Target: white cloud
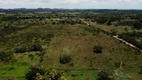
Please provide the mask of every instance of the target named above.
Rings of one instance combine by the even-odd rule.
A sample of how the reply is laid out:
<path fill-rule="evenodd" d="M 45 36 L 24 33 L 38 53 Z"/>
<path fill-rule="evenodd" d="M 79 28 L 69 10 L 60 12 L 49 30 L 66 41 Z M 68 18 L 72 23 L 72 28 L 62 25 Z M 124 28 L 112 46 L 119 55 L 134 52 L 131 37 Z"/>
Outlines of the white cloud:
<path fill-rule="evenodd" d="M 79 4 L 89 2 L 92 0 L 62 0 L 61 3 L 68 4 Z"/>
<path fill-rule="evenodd" d="M 62 3 L 65 4 L 78 4 L 82 2 L 82 0 L 63 0 Z"/>

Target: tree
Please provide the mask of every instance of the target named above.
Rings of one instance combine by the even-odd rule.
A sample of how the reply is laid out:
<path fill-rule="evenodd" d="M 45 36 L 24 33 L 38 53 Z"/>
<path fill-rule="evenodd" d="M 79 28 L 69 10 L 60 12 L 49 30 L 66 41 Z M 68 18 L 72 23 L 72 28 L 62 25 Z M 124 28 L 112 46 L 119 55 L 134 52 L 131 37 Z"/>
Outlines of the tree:
<path fill-rule="evenodd" d="M 106 72 L 102 71 L 98 73 L 98 77 L 97 80 L 113 80 L 109 77 L 110 75 L 110 74 Z"/>
<path fill-rule="evenodd" d="M 0 61 L 8 62 L 8 61 L 12 59 L 13 54 L 9 52 L 2 52 L 4 51 L 0 52 Z"/>
<path fill-rule="evenodd" d="M 96 45 L 95 47 L 94 45 L 93 52 L 96 53 L 102 53 L 103 46 L 102 48 L 102 46 Z"/>
<path fill-rule="evenodd" d="M 24 47 L 18 47 L 16 48 L 15 49 L 15 53 L 22 53 L 27 52 L 26 48 Z"/>
<path fill-rule="evenodd" d="M 60 63 L 65 64 L 71 62 L 72 58 L 68 55 L 64 55 L 66 54 L 60 56 Z"/>
<path fill-rule="evenodd" d="M 142 27 L 142 23 L 140 21 L 136 21 L 133 26 L 134 29 L 141 29 Z"/>

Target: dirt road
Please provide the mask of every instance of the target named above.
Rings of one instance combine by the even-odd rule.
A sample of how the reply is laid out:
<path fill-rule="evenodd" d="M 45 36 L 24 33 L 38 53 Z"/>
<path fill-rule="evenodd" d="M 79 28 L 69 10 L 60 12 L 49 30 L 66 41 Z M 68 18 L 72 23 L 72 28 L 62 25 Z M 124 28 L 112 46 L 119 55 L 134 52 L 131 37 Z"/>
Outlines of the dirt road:
<path fill-rule="evenodd" d="M 116 39 L 129 46 L 136 49 L 140 49 L 138 48 L 134 45 L 128 42 L 123 39 L 122 39 L 117 36 L 111 36 Z M 89 26 L 90 24 L 87 22 L 80 18 L 79 19 L 87 25 Z"/>

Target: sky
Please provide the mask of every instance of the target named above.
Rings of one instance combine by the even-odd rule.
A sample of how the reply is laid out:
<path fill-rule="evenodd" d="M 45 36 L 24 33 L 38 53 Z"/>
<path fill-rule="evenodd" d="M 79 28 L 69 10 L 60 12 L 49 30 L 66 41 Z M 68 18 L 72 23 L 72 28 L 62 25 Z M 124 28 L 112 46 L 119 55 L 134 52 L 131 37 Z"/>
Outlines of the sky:
<path fill-rule="evenodd" d="M 142 0 L 0 0 L 0 8 L 6 8 L 4 9 L 11 8 L 9 9 L 16 8 L 57 8 L 72 9 L 142 9 Z"/>

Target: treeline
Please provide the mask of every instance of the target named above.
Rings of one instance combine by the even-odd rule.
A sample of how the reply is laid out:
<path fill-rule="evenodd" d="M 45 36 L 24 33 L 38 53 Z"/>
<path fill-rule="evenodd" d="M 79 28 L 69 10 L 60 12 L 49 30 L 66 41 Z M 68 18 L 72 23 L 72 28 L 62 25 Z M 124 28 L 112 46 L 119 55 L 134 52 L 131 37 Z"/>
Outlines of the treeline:
<path fill-rule="evenodd" d="M 130 10 L 132 9 L 126 10 L 112 9 L 69 9 L 55 8 L 54 9 L 48 8 L 44 8 L 30 9 L 22 8 L 19 8 L 15 9 L 0 9 L 0 12 L 12 13 L 21 12 L 95 12 L 100 13 L 104 12 L 102 13 L 107 12 L 107 13 L 110 12 L 116 12 L 129 13 L 138 13 L 142 12 L 142 10 Z"/>
<path fill-rule="evenodd" d="M 103 13 L 97 14 L 99 13 L 95 13 L 87 12 L 89 13 L 85 12 L 87 13 L 80 14 L 80 17 L 85 19 L 86 21 L 90 21 L 95 22 L 99 24 L 113 25 L 118 26 L 129 26 L 135 29 L 141 29 L 142 27 L 142 13 L 125 13 L 117 12 L 119 13 L 113 12 L 107 13 Z"/>

